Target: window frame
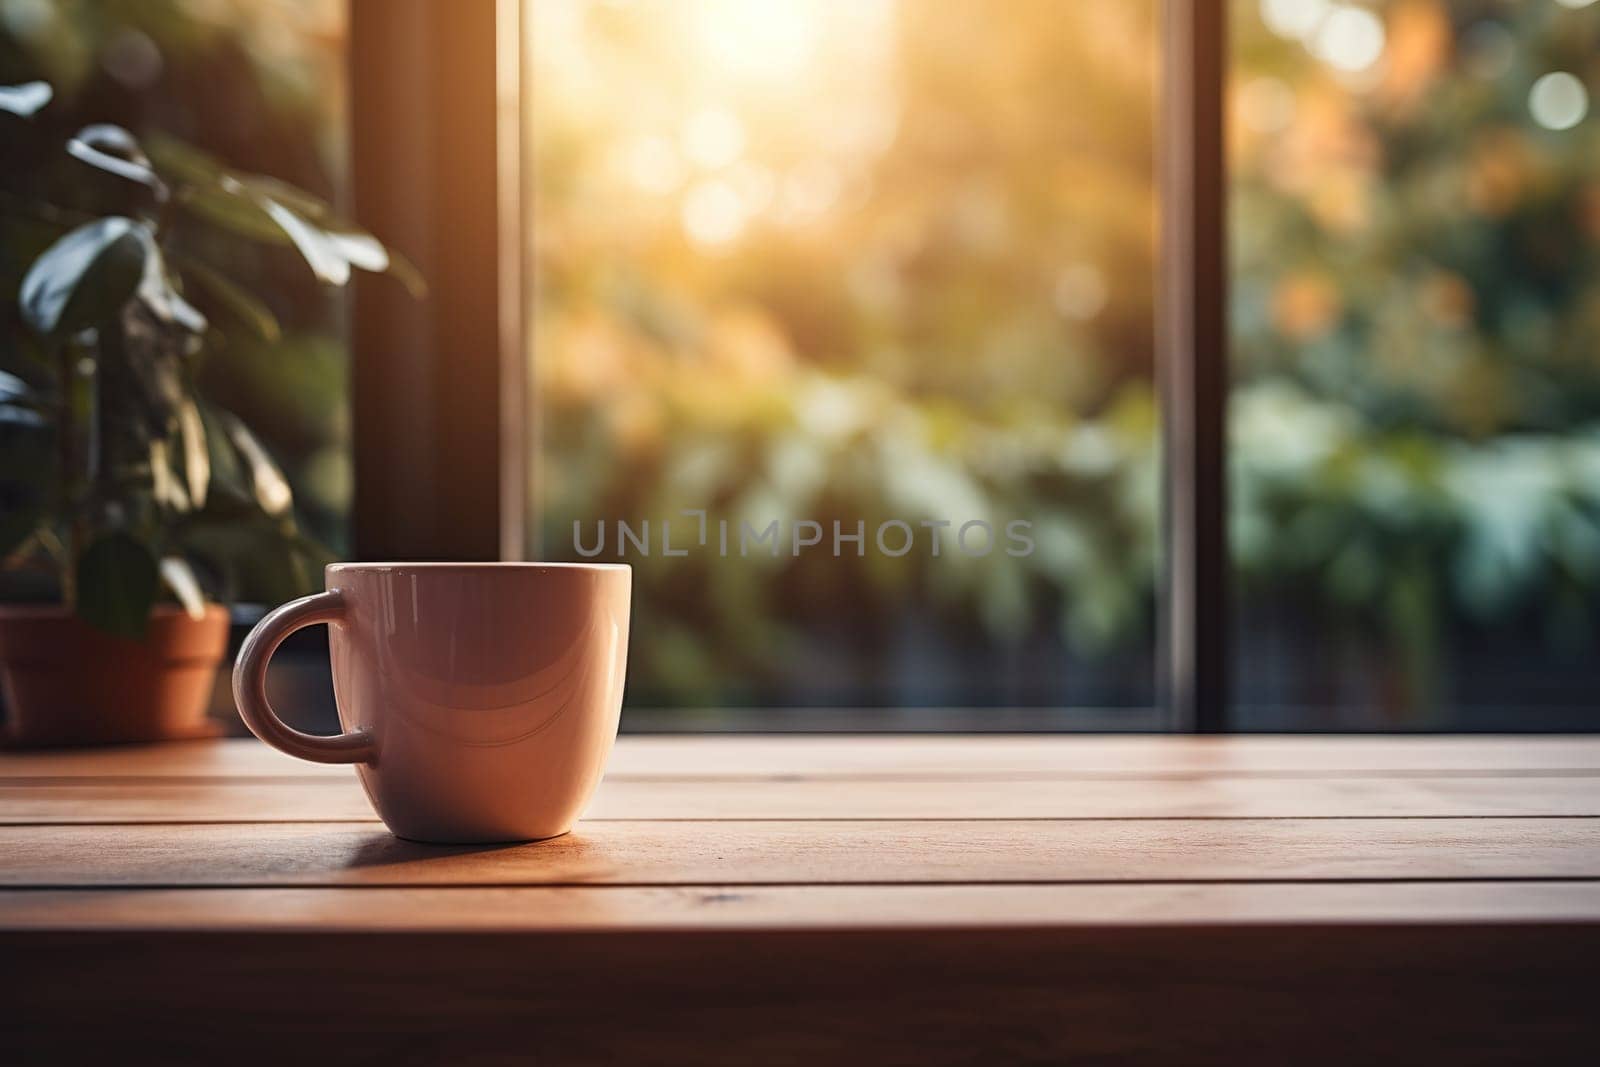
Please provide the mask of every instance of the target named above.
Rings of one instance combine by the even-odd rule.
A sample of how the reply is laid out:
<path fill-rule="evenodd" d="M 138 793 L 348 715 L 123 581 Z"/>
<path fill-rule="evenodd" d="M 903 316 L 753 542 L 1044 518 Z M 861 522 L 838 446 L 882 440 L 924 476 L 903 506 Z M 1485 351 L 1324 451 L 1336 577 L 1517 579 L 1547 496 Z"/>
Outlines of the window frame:
<path fill-rule="evenodd" d="M 518 560 L 524 557 L 531 446 L 537 439 L 527 383 L 527 285 L 521 104 L 528 98 L 522 0 L 488 0 L 446 5 L 424 0 L 350 0 L 349 69 L 353 200 L 356 215 L 410 254 L 432 286 L 429 300 L 414 303 L 391 287 L 357 282 L 352 318 L 352 379 L 355 486 L 351 541 L 354 559 Z M 1227 728 L 1226 361 L 1226 183 L 1223 128 L 1227 0 L 1161 0 L 1158 204 L 1161 244 L 1155 346 L 1162 415 L 1164 564 L 1158 594 L 1157 709 L 1128 709 L 1129 729 L 1220 732 Z M 904 708 L 851 714 L 850 723 L 864 729 L 981 729 L 973 716 L 929 715 L 909 722 Z M 1040 729 L 1074 709 L 1030 709 L 1001 729 Z M 736 728 L 772 729 L 753 712 L 735 716 Z M 1092 730 L 1107 718 L 1084 710 Z"/>

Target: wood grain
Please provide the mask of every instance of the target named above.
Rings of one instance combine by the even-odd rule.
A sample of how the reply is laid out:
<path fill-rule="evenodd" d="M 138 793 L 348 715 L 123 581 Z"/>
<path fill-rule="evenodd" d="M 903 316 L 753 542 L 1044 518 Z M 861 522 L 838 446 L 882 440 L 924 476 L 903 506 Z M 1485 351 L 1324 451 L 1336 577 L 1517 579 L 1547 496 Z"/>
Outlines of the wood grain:
<path fill-rule="evenodd" d="M 397 841 L 373 821 L 349 769 L 297 763 L 252 741 L 0 756 L 0 857 L 0 1043 L 8 1063 L 345 1059 L 388 1062 L 1005 1063 L 1588 1063 L 1600 1036 L 1591 999 L 1600 942 L 1600 740 L 1567 738 L 1185 738 L 1175 737 L 623 738 L 589 819 L 566 839 L 491 848 L 444 848 Z"/>
<path fill-rule="evenodd" d="M 1600 776 L 1547 777 L 1397 777 L 1376 779 L 1208 777 L 1107 780 L 1087 779 L 924 781 L 861 780 L 842 790 L 811 779 L 758 780 L 686 779 L 655 781 L 613 777 L 602 784 L 586 818 L 590 820 L 705 819 L 943 819 L 1600 816 Z M 0 785 L 0 824 L 59 823 L 155 823 L 373 821 L 376 817 L 352 773 L 336 778 L 225 781 L 209 778 L 106 781 L 87 777 L 63 777 Z"/>
<path fill-rule="evenodd" d="M 950 778 L 1223 776 L 1287 775 L 1375 777 L 1407 772 L 1413 775 L 1576 772 L 1600 774 L 1600 737 L 1400 737 L 984 736 L 896 737 L 625 736 L 619 739 L 608 770 L 612 779 L 702 777 L 741 779 L 793 775 L 857 778 L 946 777 Z M 305 763 L 283 755 L 252 739 L 71 751 L 0 753 L 0 779 L 79 776 L 123 779 L 161 777 L 238 779 L 242 777 L 336 778 L 350 774 L 349 769 Z"/>
<path fill-rule="evenodd" d="M 374 824 L 273 824 L 166 826 L 0 827 L 0 886 L 117 886 L 557 884 L 627 885 L 1055 882 L 1205 880 L 1600 878 L 1600 821 L 1584 819 L 1484 819 L 1461 820 L 1025 821 L 594 822 L 565 837 L 529 844 L 481 847 L 429 846 L 398 840 Z"/>
<path fill-rule="evenodd" d="M 652 929 L 827 929 L 1044 926 L 1061 924 L 1146 926 L 1329 924 L 1600 923 L 1600 882 L 1464 882 L 1422 883 L 1250 883 L 1075 885 L 967 885 L 588 887 L 405 887 L 363 892 L 334 888 L 0 890 L 0 931 L 292 931 L 296 932 L 625 931 Z"/>

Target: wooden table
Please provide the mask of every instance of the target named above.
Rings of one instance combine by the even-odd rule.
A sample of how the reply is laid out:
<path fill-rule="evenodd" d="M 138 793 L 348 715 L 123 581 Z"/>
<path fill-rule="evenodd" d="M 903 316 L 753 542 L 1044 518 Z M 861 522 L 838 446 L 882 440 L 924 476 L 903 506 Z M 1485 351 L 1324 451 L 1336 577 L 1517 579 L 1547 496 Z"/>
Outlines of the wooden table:
<path fill-rule="evenodd" d="M 1600 739 L 1064 737 L 624 737 L 588 819 L 568 838 L 517 846 L 450 848 L 402 843 L 375 822 L 350 770 L 294 762 L 252 741 L 0 756 L 0 1063 L 293 1055 L 312 1064 L 345 1054 L 357 1062 L 1057 1063 L 1138 1060 L 1185 1063 L 1596 1062 L 1600 1026 Z"/>

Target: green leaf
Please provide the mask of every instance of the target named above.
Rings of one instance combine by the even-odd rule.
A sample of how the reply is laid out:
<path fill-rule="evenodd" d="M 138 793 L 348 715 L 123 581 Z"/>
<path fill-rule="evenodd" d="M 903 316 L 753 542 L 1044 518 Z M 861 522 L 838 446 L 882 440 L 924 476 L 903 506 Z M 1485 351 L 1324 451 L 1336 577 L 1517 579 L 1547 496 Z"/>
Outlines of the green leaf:
<path fill-rule="evenodd" d="M 281 470 L 261 443 L 236 416 L 226 412 L 215 411 L 222 430 L 243 473 L 245 486 L 258 507 L 269 516 L 288 515 L 292 505 L 292 491 Z"/>
<path fill-rule="evenodd" d="M 143 638 L 159 587 L 158 565 L 155 556 L 140 542 L 125 532 L 113 532 L 92 542 L 77 561 L 77 615 L 86 622 L 106 632 L 133 639 Z"/>
<path fill-rule="evenodd" d="M 134 136 L 124 128 L 111 124 L 93 124 L 83 128 L 67 142 L 66 149 L 71 156 L 98 169 L 146 186 L 151 189 L 158 201 L 165 202 L 169 194 L 167 186 L 157 174 L 150 161 Z"/>
<path fill-rule="evenodd" d="M 321 228 L 359 232 L 359 228 L 338 216 L 327 202 L 302 189 L 280 179 L 264 175 L 250 174 L 232 174 L 231 178 L 244 191 L 257 200 L 271 200 L 282 205 Z"/>
<path fill-rule="evenodd" d="M 0 110 L 20 117 L 31 117 L 49 103 L 53 96 L 53 90 L 47 82 L 37 80 L 15 85 L 0 86 Z"/>
<path fill-rule="evenodd" d="M 203 334 L 208 325 L 205 317 L 182 296 L 168 271 L 162 254 L 151 229 L 146 226 L 139 230 L 141 240 L 146 244 L 145 269 L 136 295 L 159 320 L 182 328 L 196 335 Z"/>
<path fill-rule="evenodd" d="M 233 172 L 205 152 L 169 136 L 153 135 L 148 148 L 158 170 L 182 185 L 177 200 L 189 212 L 232 232 L 261 242 L 295 245 L 319 279 L 332 284 L 347 284 L 351 266 L 367 271 L 391 273 L 415 299 L 426 295 L 427 287 L 417 267 L 360 227 L 338 215 L 327 202 L 289 183 L 267 176 Z"/>
<path fill-rule="evenodd" d="M 193 256 L 174 254 L 174 259 L 185 276 L 195 281 L 259 338 L 270 343 L 281 339 L 281 329 L 276 318 L 268 307 L 240 285 Z"/>
<path fill-rule="evenodd" d="M 149 441 L 149 461 L 151 477 L 151 490 L 153 498 L 157 503 L 178 513 L 183 513 L 192 510 L 190 498 L 183 484 L 179 482 L 172 469 L 166 439 L 156 438 Z"/>
<path fill-rule="evenodd" d="M 163 582 L 183 607 L 188 616 L 197 620 L 203 618 L 205 610 L 204 597 L 193 569 L 187 561 L 178 556 L 168 556 L 160 559 L 159 572 Z"/>
<path fill-rule="evenodd" d="M 147 228 L 136 220 L 112 215 L 77 227 L 54 242 L 34 261 L 23 280 L 19 296 L 23 321 L 40 334 L 61 335 L 109 322 L 140 287 L 146 275 L 146 260 L 153 242 L 146 240 Z"/>
<path fill-rule="evenodd" d="M 404 287 L 413 299 L 423 299 L 428 293 L 427 283 L 418 268 L 405 257 L 393 249 L 389 249 L 389 264 L 388 273 Z"/>
<path fill-rule="evenodd" d="M 326 233 L 316 228 L 278 202 L 264 198 L 262 206 L 272 220 L 277 223 L 299 251 L 318 279 L 329 284 L 342 286 L 349 281 L 352 262 L 346 255 L 344 249 Z"/>
<path fill-rule="evenodd" d="M 335 285 L 347 284 L 352 267 L 375 273 L 389 272 L 417 299 L 426 294 L 426 284 L 415 266 L 357 225 L 339 216 L 325 201 L 297 187 L 268 176 L 232 172 L 202 151 L 170 137 L 159 137 L 150 144 L 157 168 L 183 184 L 178 200 L 186 210 L 232 232 L 262 242 L 294 245 L 320 280 Z"/>
<path fill-rule="evenodd" d="M 8 372 L 0 371 L 0 403 L 9 404 L 32 404 L 35 399 L 31 387 L 21 378 Z"/>
<path fill-rule="evenodd" d="M 259 203 L 236 192 L 227 191 L 219 185 L 204 185 L 184 188 L 176 201 L 187 211 L 199 218 L 227 231 L 249 239 L 275 245 L 290 245 L 290 239 Z"/>
<path fill-rule="evenodd" d="M 207 405 L 204 414 L 203 423 L 211 474 L 208 495 L 208 505 L 211 512 L 236 515 L 255 511 L 253 488 L 243 464 L 224 427 L 225 420 L 233 418 L 230 414 Z"/>
<path fill-rule="evenodd" d="M 419 299 L 427 294 L 427 286 L 419 270 L 406 258 L 380 242 L 372 234 L 335 212 L 327 203 L 296 187 L 270 177 L 255 175 L 241 175 L 234 178 L 243 188 L 258 198 L 272 201 L 312 224 L 352 266 L 374 273 L 389 273 L 406 288 L 410 295 Z"/>
<path fill-rule="evenodd" d="M 191 144 L 164 132 L 156 131 L 146 136 L 145 147 L 157 170 L 170 179 L 196 186 L 217 184 L 228 170 L 214 156 Z"/>
<path fill-rule="evenodd" d="M 179 432 L 183 453 L 183 463 L 189 498 L 195 508 L 203 508 L 207 498 L 211 473 L 210 460 L 205 427 L 198 407 L 192 398 L 185 398 L 179 412 Z"/>

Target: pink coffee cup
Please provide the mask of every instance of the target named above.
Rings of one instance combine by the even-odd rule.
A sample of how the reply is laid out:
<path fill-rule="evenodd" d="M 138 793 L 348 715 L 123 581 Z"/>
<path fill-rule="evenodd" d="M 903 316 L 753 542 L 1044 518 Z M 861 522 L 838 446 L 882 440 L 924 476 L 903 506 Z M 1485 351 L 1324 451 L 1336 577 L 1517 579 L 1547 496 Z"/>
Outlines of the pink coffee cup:
<path fill-rule="evenodd" d="M 631 570 L 627 565 L 519 563 L 340 563 L 325 568 L 326 591 L 288 603 L 265 616 L 244 641 L 233 673 L 234 694 L 242 719 L 258 738 L 291 755 L 318 763 L 353 763 L 378 816 L 399 837 L 428 842 L 471 843 L 547 838 L 567 832 L 587 805 L 600 779 L 616 735 L 623 693 L 630 613 Z M 266 665 L 289 633 L 317 622 L 329 624 L 333 682 L 342 734 L 318 737 L 290 728 L 272 711 L 265 694 Z"/>

